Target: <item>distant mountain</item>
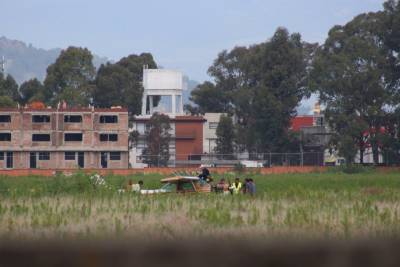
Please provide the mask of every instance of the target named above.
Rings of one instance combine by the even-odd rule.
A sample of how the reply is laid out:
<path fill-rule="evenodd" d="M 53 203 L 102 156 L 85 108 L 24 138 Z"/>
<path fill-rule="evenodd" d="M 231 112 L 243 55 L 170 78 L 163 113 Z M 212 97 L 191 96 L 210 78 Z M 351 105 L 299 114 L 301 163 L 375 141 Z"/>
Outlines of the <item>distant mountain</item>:
<path fill-rule="evenodd" d="M 36 78 L 43 82 L 46 74 L 46 70 L 49 65 L 55 62 L 62 49 L 57 48 L 48 50 L 33 47 L 30 43 L 29 45 L 21 41 L 8 39 L 5 37 L 0 37 L 0 58 L 4 56 L 6 63 L 5 72 L 13 76 L 16 81 L 20 84 L 29 79 Z M 97 68 L 103 63 L 109 61 L 107 58 L 94 55 L 93 63 Z"/>

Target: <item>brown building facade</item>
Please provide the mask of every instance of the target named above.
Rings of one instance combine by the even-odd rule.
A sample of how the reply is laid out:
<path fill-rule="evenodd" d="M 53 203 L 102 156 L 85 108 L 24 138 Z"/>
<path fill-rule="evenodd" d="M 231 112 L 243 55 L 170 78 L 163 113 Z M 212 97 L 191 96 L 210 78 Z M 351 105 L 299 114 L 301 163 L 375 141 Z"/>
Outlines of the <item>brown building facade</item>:
<path fill-rule="evenodd" d="M 193 160 L 197 158 L 200 160 L 203 153 L 203 125 L 206 120 L 200 116 L 176 116 L 170 119 L 170 124 L 171 128 L 170 132 L 171 136 L 171 140 L 169 146 L 169 151 L 170 155 L 169 166 L 178 166 L 180 161 Z M 131 149 L 130 163 L 133 168 L 139 168 L 147 166 L 142 164 L 141 157 L 143 151 L 147 146 L 145 139 L 146 131 L 146 126 L 150 119 L 150 116 L 137 116 L 134 121 L 133 127 L 131 130 L 137 131 L 139 134 L 138 143 Z"/>
<path fill-rule="evenodd" d="M 203 153 L 203 125 L 205 121 L 204 117 L 188 116 L 177 116 L 174 121 L 175 121 L 175 132 L 176 160 L 189 160 L 198 159 L 200 160 Z"/>
<path fill-rule="evenodd" d="M 90 169 L 102 168 L 119 169 L 128 167 L 128 111 L 122 108 L 102 109 L 87 108 L 51 109 L 16 108 L 14 109 L 0 109 L 0 169 L 75 169 L 79 168 Z"/>

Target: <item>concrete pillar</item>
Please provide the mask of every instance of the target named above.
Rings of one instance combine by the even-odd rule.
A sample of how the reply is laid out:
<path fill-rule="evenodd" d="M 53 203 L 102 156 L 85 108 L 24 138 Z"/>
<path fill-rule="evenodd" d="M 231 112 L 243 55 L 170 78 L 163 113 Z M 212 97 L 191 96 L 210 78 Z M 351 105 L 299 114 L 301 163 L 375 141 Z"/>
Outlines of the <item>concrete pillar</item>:
<path fill-rule="evenodd" d="M 172 94 L 172 115 L 175 116 L 176 114 L 176 95 L 174 94 Z"/>
<path fill-rule="evenodd" d="M 142 115 L 146 115 L 147 97 L 146 91 L 143 92 L 142 103 Z"/>
<path fill-rule="evenodd" d="M 154 114 L 153 113 L 153 97 L 155 96 L 149 96 L 149 107 L 150 115 Z M 145 113 L 143 114 L 146 114 L 146 106 L 147 106 L 145 102 Z"/>
<path fill-rule="evenodd" d="M 179 109 L 180 107 L 179 113 L 181 113 L 182 115 L 183 111 L 183 97 L 181 93 L 180 98 L 180 105 Z"/>

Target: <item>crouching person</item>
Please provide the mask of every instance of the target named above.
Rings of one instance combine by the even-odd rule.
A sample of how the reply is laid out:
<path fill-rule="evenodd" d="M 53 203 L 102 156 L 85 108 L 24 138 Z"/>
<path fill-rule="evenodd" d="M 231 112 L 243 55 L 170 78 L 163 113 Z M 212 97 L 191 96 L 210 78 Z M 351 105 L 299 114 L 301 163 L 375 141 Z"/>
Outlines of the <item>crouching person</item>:
<path fill-rule="evenodd" d="M 236 178 L 234 183 L 229 187 L 229 192 L 230 190 L 231 194 L 235 195 L 239 194 L 242 188 L 242 183 L 241 183 L 239 178 Z"/>
<path fill-rule="evenodd" d="M 137 184 L 133 184 L 132 186 L 132 190 L 130 191 L 135 192 L 140 192 L 140 191 L 143 187 L 143 182 L 141 179 Z"/>
<path fill-rule="evenodd" d="M 215 187 L 215 192 L 218 193 L 225 193 L 223 194 L 228 193 L 229 195 L 229 186 L 226 182 L 224 178 L 222 178 Z"/>
<path fill-rule="evenodd" d="M 133 184 L 132 180 L 130 179 L 128 182 L 128 184 L 126 188 L 126 192 L 140 192 L 140 191 L 143 187 L 143 182 L 141 179 L 137 184 Z"/>

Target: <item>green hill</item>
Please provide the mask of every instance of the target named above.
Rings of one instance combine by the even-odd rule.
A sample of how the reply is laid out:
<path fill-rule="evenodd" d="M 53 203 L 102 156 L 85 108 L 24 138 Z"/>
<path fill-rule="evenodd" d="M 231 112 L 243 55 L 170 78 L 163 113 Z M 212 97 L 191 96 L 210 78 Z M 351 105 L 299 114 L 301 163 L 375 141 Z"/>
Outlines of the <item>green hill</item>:
<path fill-rule="evenodd" d="M 17 40 L 11 40 L 3 36 L 4 37 L 0 37 L 0 57 L 4 56 L 6 64 L 5 68 L 5 72 L 12 75 L 16 81 L 20 84 L 23 82 L 32 78 L 36 78 L 43 81 L 45 77 L 47 67 L 56 60 L 62 49 L 58 48 L 48 50 L 37 48 L 31 45 Z M 108 58 L 101 57 L 94 55 L 93 63 L 97 68 L 101 64 L 107 62 Z"/>

